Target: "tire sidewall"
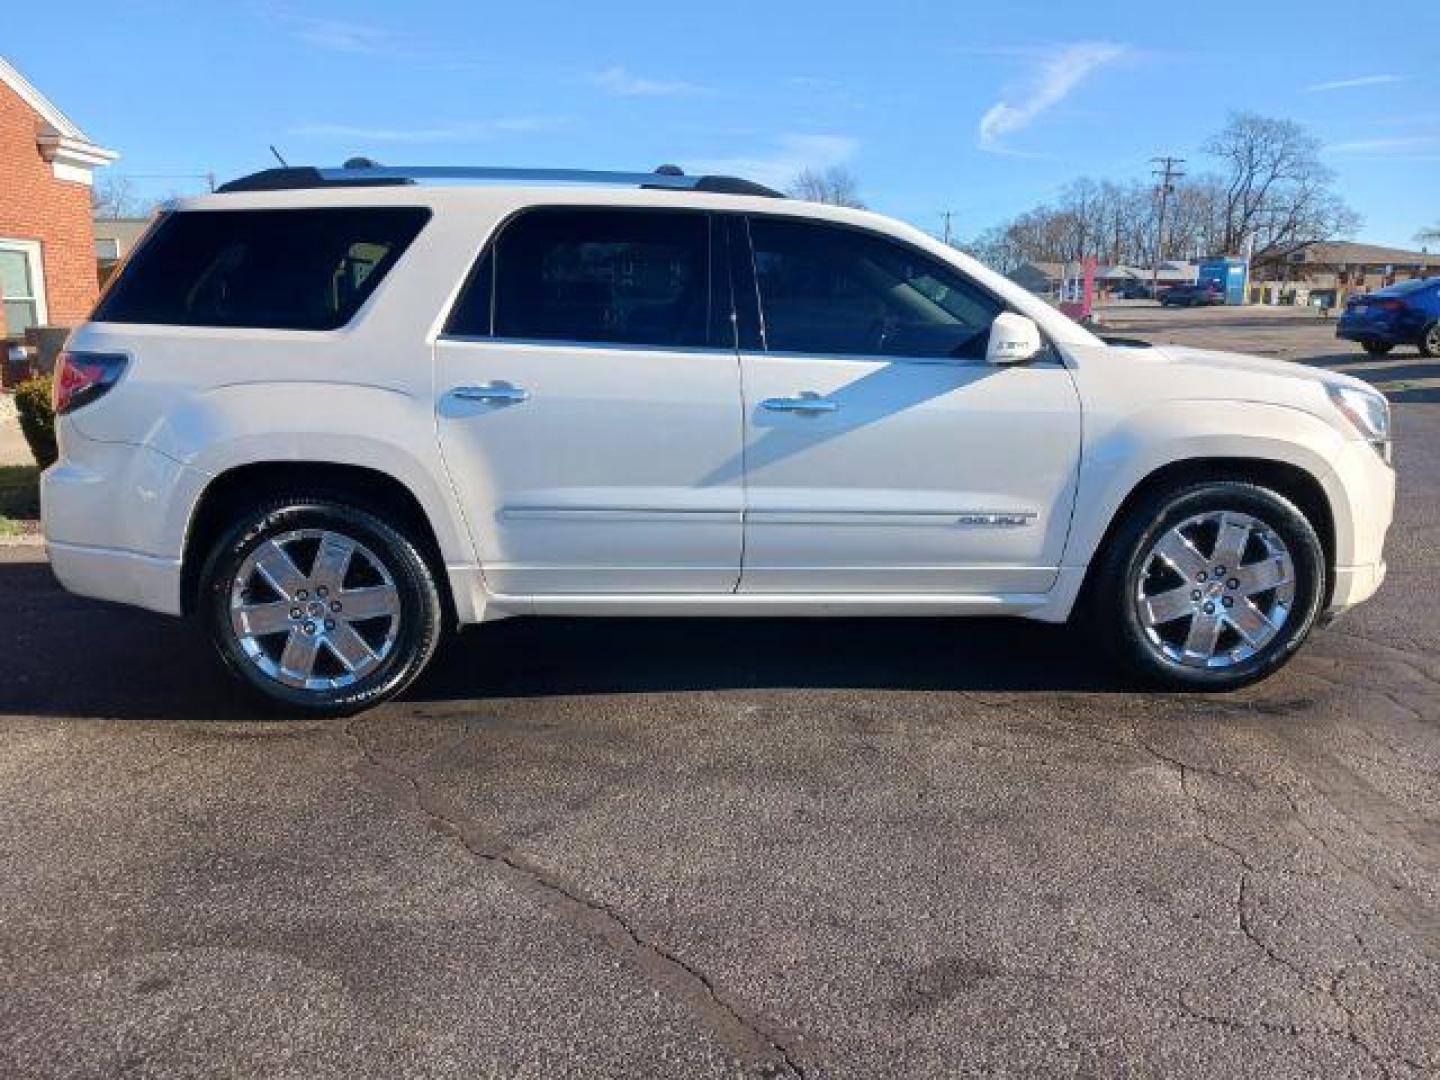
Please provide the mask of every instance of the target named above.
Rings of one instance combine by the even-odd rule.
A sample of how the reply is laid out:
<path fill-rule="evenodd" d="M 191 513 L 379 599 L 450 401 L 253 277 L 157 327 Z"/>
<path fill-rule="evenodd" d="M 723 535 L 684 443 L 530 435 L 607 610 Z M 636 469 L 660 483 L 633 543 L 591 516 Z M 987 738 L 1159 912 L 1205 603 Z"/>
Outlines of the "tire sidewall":
<path fill-rule="evenodd" d="M 418 674 L 434 651 L 440 626 L 440 606 L 434 582 L 425 560 L 406 537 L 366 511 L 323 498 L 282 499 L 247 516 L 220 539 L 207 562 L 202 575 L 201 611 L 214 646 L 228 669 L 269 704 L 283 711 L 308 715 L 349 715 L 399 693 Z M 400 600 L 400 627 L 392 650 L 378 669 L 352 685 L 327 692 L 290 688 L 260 671 L 241 648 L 231 621 L 230 599 L 235 577 L 247 557 L 267 539 L 298 529 L 323 529 L 341 534 L 367 547 L 384 565 L 395 584 Z"/>
<path fill-rule="evenodd" d="M 1265 677 L 1283 665 L 1304 641 L 1318 617 L 1326 590 L 1326 562 L 1322 546 L 1311 524 L 1293 504 L 1271 490 L 1244 482 L 1218 481 L 1190 487 L 1156 503 L 1134 517 L 1124 549 L 1124 557 L 1105 592 L 1105 602 L 1111 604 L 1122 659 L 1148 681 L 1197 690 L 1232 690 Z M 1242 512 L 1261 521 L 1282 539 L 1290 554 L 1295 573 L 1295 594 L 1289 618 L 1277 637 L 1251 657 L 1225 669 L 1210 670 L 1183 666 L 1154 652 L 1133 599 L 1151 550 L 1164 533 L 1182 521 L 1204 513 L 1224 510 Z"/>
<path fill-rule="evenodd" d="M 1419 350 L 1422 355 L 1431 358 L 1440 357 L 1440 339 L 1440 325 L 1440 321 L 1435 321 L 1426 326 L 1422 331 L 1418 345 Z"/>

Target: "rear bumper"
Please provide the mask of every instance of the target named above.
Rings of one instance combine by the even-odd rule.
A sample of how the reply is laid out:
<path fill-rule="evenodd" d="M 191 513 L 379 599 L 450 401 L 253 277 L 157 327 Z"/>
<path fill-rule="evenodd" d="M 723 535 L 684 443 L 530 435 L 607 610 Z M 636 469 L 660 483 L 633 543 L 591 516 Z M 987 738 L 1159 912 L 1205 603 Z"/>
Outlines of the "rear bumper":
<path fill-rule="evenodd" d="M 62 459 L 42 474 L 40 487 L 43 530 L 52 567 L 61 584 L 75 594 L 131 604 L 170 614 L 180 614 L 180 567 L 189 514 L 206 480 L 206 474 L 145 446 L 89 440 L 78 433 L 67 417 L 60 418 Z"/>
<path fill-rule="evenodd" d="M 78 595 L 136 606 L 166 614 L 177 615 L 181 613 L 181 563 L 179 559 L 153 556 L 128 551 L 47 541 L 47 554 L 53 573 L 67 590 Z"/>
<path fill-rule="evenodd" d="M 1397 314 L 1385 317 L 1349 318 L 1342 316 L 1336 327 L 1336 338 L 1359 342 L 1376 342 L 1390 344 L 1407 344 L 1418 341 L 1424 323 Z"/>

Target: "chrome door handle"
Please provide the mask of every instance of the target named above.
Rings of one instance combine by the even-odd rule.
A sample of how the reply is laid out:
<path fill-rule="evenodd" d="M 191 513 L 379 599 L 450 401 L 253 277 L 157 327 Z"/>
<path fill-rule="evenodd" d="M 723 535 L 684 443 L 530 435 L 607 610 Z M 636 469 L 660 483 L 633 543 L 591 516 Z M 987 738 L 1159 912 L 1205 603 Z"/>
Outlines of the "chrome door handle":
<path fill-rule="evenodd" d="M 528 400 L 530 396 L 529 390 L 501 383 L 492 383 L 479 386 L 462 386 L 454 388 L 451 393 L 458 400 L 492 403 L 520 403 Z"/>
<path fill-rule="evenodd" d="M 838 411 L 838 403 L 823 398 L 813 392 L 804 392 L 796 397 L 781 397 L 764 399 L 760 404 L 763 408 L 773 411 L 807 413 L 825 413 Z"/>

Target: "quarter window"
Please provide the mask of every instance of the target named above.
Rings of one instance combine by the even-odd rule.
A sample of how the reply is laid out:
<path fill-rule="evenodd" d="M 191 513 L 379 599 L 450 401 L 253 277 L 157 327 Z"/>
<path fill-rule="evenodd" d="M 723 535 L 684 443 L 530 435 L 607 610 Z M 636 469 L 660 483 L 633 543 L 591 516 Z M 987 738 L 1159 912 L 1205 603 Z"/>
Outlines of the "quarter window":
<path fill-rule="evenodd" d="M 765 345 L 770 351 L 930 358 L 982 356 L 991 322 L 1004 308 L 1002 303 L 943 263 L 896 242 L 850 228 L 755 216 L 750 221 L 756 279 L 762 309 Z"/>
<path fill-rule="evenodd" d="M 490 332 L 502 338 L 679 347 L 706 345 L 710 311 L 709 222 L 704 213 L 542 209 L 525 213 L 505 227 L 469 277 L 446 329 L 450 333 L 477 335 Z"/>
<path fill-rule="evenodd" d="M 100 321 L 300 330 L 331 330 L 349 322 L 418 234 L 431 212 L 418 206 L 276 210 L 186 211 L 167 216 L 135 253 L 97 307 L 94 318 Z"/>

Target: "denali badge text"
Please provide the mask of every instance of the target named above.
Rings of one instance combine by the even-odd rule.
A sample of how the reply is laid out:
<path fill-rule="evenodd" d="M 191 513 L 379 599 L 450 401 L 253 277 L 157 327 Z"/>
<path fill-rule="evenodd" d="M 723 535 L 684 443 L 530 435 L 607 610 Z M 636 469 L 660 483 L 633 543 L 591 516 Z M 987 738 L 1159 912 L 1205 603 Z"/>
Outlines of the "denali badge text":
<path fill-rule="evenodd" d="M 993 513 L 982 512 L 980 513 L 965 513 L 957 516 L 956 523 L 963 526 L 1015 527 L 1029 525 L 1035 518 L 1037 514 L 1030 512 Z"/>

